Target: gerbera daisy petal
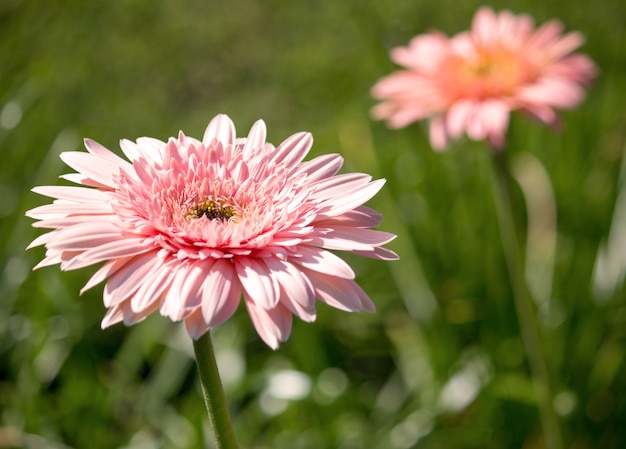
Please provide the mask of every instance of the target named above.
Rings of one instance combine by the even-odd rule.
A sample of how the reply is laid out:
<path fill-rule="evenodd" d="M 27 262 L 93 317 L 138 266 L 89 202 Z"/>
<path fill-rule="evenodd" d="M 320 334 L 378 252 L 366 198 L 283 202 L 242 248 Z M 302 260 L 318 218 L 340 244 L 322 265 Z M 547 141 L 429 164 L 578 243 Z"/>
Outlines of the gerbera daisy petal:
<path fill-rule="evenodd" d="M 124 325 L 129 326 L 139 323 L 158 310 L 158 306 L 154 303 L 151 307 L 145 308 L 139 311 L 134 311 L 128 302 L 123 302 L 119 304 L 123 317 L 123 321 Z"/>
<path fill-rule="evenodd" d="M 119 323 L 123 321 L 124 317 L 120 304 L 112 307 L 108 309 L 101 323 L 101 328 L 104 329 L 113 325 Z"/>
<path fill-rule="evenodd" d="M 476 13 L 472 22 L 472 29 L 473 37 L 477 45 L 488 46 L 490 42 L 492 42 L 494 34 L 497 29 L 497 16 L 491 8 L 485 7 L 481 7 Z"/>
<path fill-rule="evenodd" d="M 366 250 L 353 250 L 352 252 L 359 255 L 370 258 L 380 260 L 398 260 L 399 256 L 393 251 L 383 247 L 376 247 Z"/>
<path fill-rule="evenodd" d="M 227 115 L 221 114 L 211 120 L 205 131 L 202 141 L 205 145 L 209 145 L 215 140 L 221 143 L 225 147 L 229 145 L 234 145 L 236 136 L 234 123 L 232 121 Z"/>
<path fill-rule="evenodd" d="M 294 172 L 293 175 L 295 177 L 302 173 L 305 173 L 307 177 L 307 182 L 311 183 L 331 177 L 337 173 L 343 164 L 343 158 L 337 154 L 326 155 L 320 156 L 310 161 L 302 163 Z"/>
<path fill-rule="evenodd" d="M 255 122 L 249 133 L 243 148 L 242 150 L 242 154 L 244 158 L 250 157 L 256 149 L 257 150 L 265 145 L 266 133 L 266 125 L 262 120 L 258 120 L 260 121 Z"/>
<path fill-rule="evenodd" d="M 442 150 L 446 148 L 448 142 L 448 138 L 446 130 L 445 121 L 444 116 L 437 116 L 432 119 L 430 123 L 429 132 L 429 139 L 431 144 L 434 149 L 438 151 Z"/>
<path fill-rule="evenodd" d="M 368 228 L 377 227 L 382 221 L 383 216 L 378 212 L 366 206 L 360 206 L 354 209 L 336 217 L 316 219 L 314 223 L 317 226 L 323 228 L 330 228 L 338 225 L 341 226 L 350 226 L 358 228 Z"/>
<path fill-rule="evenodd" d="M 313 138 L 311 134 L 307 132 L 300 132 L 291 136 L 281 143 L 276 149 L 275 153 L 270 159 L 276 163 L 284 162 L 289 171 L 307 155 L 313 143 Z"/>
<path fill-rule="evenodd" d="M 109 272 L 109 279 L 105 286 L 103 294 L 103 302 L 106 307 L 110 307 L 125 300 L 136 291 L 147 279 L 151 273 L 157 269 L 161 261 L 159 258 L 155 258 L 153 254 L 148 253 L 135 257 L 131 258 L 121 267 L 113 272 Z"/>
<path fill-rule="evenodd" d="M 319 235 L 312 236 L 312 243 L 328 249 L 337 250 L 345 250 L 349 251 L 356 250 L 368 250 L 374 247 L 381 246 L 393 240 L 396 236 L 393 234 L 381 231 L 366 229 L 343 228 L 337 225 L 334 229 L 324 232 L 320 232 Z"/>
<path fill-rule="evenodd" d="M 278 306 L 269 310 L 259 306 L 244 292 L 246 306 L 252 322 L 259 335 L 267 345 L 273 349 L 277 349 L 280 343 L 287 340 L 290 334 L 292 325 L 292 315 L 290 311 L 282 306 Z"/>
<path fill-rule="evenodd" d="M 181 295 L 185 284 L 189 283 L 190 268 L 188 263 L 176 267 L 174 275 L 172 279 L 170 287 L 166 290 L 164 299 L 160 307 L 160 313 L 164 316 L 169 318 L 173 321 L 179 321 L 183 319 L 187 310 L 187 303 L 190 298 Z"/>
<path fill-rule="evenodd" d="M 89 221 L 77 224 L 60 230 L 56 233 L 55 242 L 55 248 L 64 251 L 84 251 L 119 240 L 120 229 L 114 224 L 110 222 L 100 220 L 95 222 Z"/>
<path fill-rule="evenodd" d="M 71 182 L 77 184 L 103 189 L 103 191 L 110 190 L 112 189 L 109 186 L 96 181 L 80 173 L 72 173 L 60 175 L 60 178 Z"/>
<path fill-rule="evenodd" d="M 351 279 L 346 279 L 334 276 L 319 273 L 304 269 L 305 273 L 314 286 L 317 298 L 328 305 L 343 311 L 354 312 L 363 310 L 363 304 L 359 294 L 354 288 L 355 282 Z"/>
<path fill-rule="evenodd" d="M 136 255 L 149 251 L 151 248 L 144 246 L 144 238 L 124 238 L 126 239 L 110 241 L 106 243 L 77 254 L 66 261 L 64 261 L 61 267 L 64 270 L 72 270 L 92 265 L 106 260 Z"/>
<path fill-rule="evenodd" d="M 114 259 L 103 264 L 91 277 L 88 281 L 83 287 L 80 291 L 81 295 L 86 291 L 92 288 L 96 285 L 102 282 L 108 278 L 114 273 L 125 265 L 128 261 L 128 259 Z"/>
<path fill-rule="evenodd" d="M 161 165 L 163 160 L 162 157 L 164 153 L 163 149 L 165 148 L 166 143 L 157 139 L 148 137 L 141 137 L 137 139 L 137 149 L 140 156 L 147 160 L 151 161 L 155 164 Z M 134 162 L 134 158 L 130 160 Z"/>
<path fill-rule="evenodd" d="M 38 246 L 45 245 L 53 238 L 56 233 L 57 232 L 48 232 L 50 233 L 43 234 L 34 239 L 27 247 L 26 249 L 30 249 Z"/>
<path fill-rule="evenodd" d="M 214 327 L 221 324 L 233 315 L 237 308 L 242 294 L 242 287 L 232 262 L 225 259 L 218 259 L 207 274 L 203 286 L 203 293 L 201 311 L 204 322 L 209 327 Z"/>
<path fill-rule="evenodd" d="M 315 305 L 315 295 L 313 287 L 309 279 L 292 263 L 274 258 L 267 258 L 266 263 L 275 275 L 281 290 L 281 301 L 291 309 L 294 305 L 298 310 L 297 315 L 302 311 L 306 311 L 306 316 L 311 317 L 310 312 L 312 312 L 314 317 Z"/>
<path fill-rule="evenodd" d="M 60 154 L 61 159 L 69 166 L 91 179 L 108 187 L 115 187 L 115 182 L 114 178 L 123 166 L 112 161 L 108 158 L 99 157 L 99 156 L 82 152 L 72 151 L 68 152 L 64 152 Z"/>
<path fill-rule="evenodd" d="M 110 198 L 110 193 L 90 188 L 74 186 L 41 186 L 30 189 L 35 193 L 41 195 L 64 200 L 78 202 L 107 202 Z"/>
<path fill-rule="evenodd" d="M 111 151 L 99 143 L 91 139 L 84 139 L 84 144 L 88 152 L 99 158 L 107 161 L 111 164 L 120 168 L 127 170 L 131 169 L 131 165 L 127 161 L 121 158 Z"/>
<path fill-rule="evenodd" d="M 263 260 L 259 260 L 249 257 L 238 257 L 235 262 L 235 266 L 238 277 L 245 291 L 251 300 L 259 306 L 269 310 L 273 308 L 278 304 L 279 298 L 278 286 L 274 277 Z"/>
<path fill-rule="evenodd" d="M 364 186 L 360 189 L 355 191 L 352 191 L 347 194 L 323 201 L 320 203 L 318 216 L 325 217 L 334 217 L 360 206 L 373 197 L 382 187 L 386 181 L 385 179 L 379 179 Z"/>
<path fill-rule="evenodd" d="M 445 129 L 447 129 L 451 138 L 458 139 L 462 134 L 465 128 L 467 127 L 468 119 L 473 108 L 473 102 L 469 100 L 462 100 L 453 104 L 445 116 Z"/>
<path fill-rule="evenodd" d="M 138 312 L 148 309 L 156 308 L 160 307 L 163 297 L 163 293 L 169 289 L 175 274 L 173 270 L 174 266 L 171 262 L 162 265 L 150 274 L 131 299 L 130 306 L 133 311 Z"/>
<path fill-rule="evenodd" d="M 36 219 L 42 220 L 50 218 L 59 218 L 74 214 L 93 215 L 110 215 L 112 211 L 111 205 L 106 202 L 80 203 L 55 201 L 54 203 L 41 206 L 32 209 L 26 212 L 26 216 Z"/>
<path fill-rule="evenodd" d="M 191 263 L 186 272 L 183 283 L 179 293 L 179 302 L 185 303 L 184 304 L 186 312 L 196 308 L 202 304 L 202 288 L 207 272 L 213 264 L 212 261 L 197 260 Z"/>
<path fill-rule="evenodd" d="M 292 258 L 293 262 L 298 264 L 298 265 L 317 272 L 334 275 L 340 277 L 354 280 L 355 274 L 348 264 L 342 259 L 330 252 L 317 247 L 303 245 L 299 248 L 299 252 L 297 256 Z"/>

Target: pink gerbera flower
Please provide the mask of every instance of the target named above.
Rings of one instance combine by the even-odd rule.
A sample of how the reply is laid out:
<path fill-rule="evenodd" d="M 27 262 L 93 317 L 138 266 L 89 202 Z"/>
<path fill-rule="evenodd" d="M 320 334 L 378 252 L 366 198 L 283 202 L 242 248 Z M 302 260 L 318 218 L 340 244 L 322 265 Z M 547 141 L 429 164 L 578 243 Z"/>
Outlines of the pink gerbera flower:
<path fill-rule="evenodd" d="M 532 18 L 524 14 L 516 16 L 507 10 L 497 13 L 484 6 L 474 16 L 471 30 L 449 38 L 438 31 L 413 37 L 407 47 L 398 47 L 391 50 L 391 59 L 406 69 L 394 73 L 378 81 L 372 90 L 373 97 L 383 101 L 372 109 L 373 118 L 386 119 L 390 127 L 397 128 L 430 117 L 430 142 L 435 149 L 443 149 L 450 139 L 458 139 L 464 132 L 473 140 L 488 140 L 496 149 L 504 146 L 510 111 L 521 110 L 550 125 L 555 125 L 559 119 L 555 110 L 573 108 L 584 98 L 583 85 L 588 84 L 596 73 L 596 66 L 587 56 L 571 53 L 585 41 L 581 33 L 573 32 L 563 35 L 560 21 L 551 20 L 535 31 Z"/>
<path fill-rule="evenodd" d="M 37 193 L 57 199 L 53 203 L 30 210 L 26 215 L 38 220 L 33 226 L 54 229 L 36 239 L 29 247 L 46 245 L 46 257 L 35 268 L 59 263 L 65 271 L 105 262 L 81 290 L 86 290 L 107 279 L 102 298 L 108 310 L 102 322 L 103 328 L 122 321 L 129 326 L 157 311 L 175 321 L 184 321 L 189 335 L 195 339 L 232 316 L 243 296 L 250 317 L 261 338 L 274 349 L 290 335 L 293 314 L 308 322 L 316 319 L 315 299 L 345 311 L 374 311 L 373 302 L 354 280 L 355 274 L 345 262 L 329 250 L 344 250 L 377 259 L 396 259 L 395 253 L 382 247 L 396 236 L 369 228 L 379 225 L 382 215 L 362 205 L 378 192 L 385 180 L 372 181 L 367 174 L 337 174 L 343 159 L 336 153 L 301 162 L 313 144 L 310 133 L 296 133 L 277 147 L 267 142 L 265 122 L 257 121 L 246 138 L 236 138 L 234 125 L 228 116 L 219 115 L 210 122 L 201 141 L 180 134 L 166 143 L 150 138 L 120 142 L 129 163 L 93 140 L 84 140 L 88 152 L 65 152 L 60 158 L 78 172 L 63 177 L 80 186 L 48 186 L 32 189 Z"/>

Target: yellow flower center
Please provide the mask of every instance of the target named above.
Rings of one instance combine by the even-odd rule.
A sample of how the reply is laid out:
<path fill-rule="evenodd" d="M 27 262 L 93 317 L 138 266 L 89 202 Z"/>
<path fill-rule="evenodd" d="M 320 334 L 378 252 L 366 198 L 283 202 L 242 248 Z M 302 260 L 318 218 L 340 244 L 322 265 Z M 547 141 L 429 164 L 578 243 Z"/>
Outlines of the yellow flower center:
<path fill-rule="evenodd" d="M 227 221 L 236 215 L 235 208 L 224 202 L 218 202 L 211 200 L 206 200 L 197 204 L 188 211 L 188 216 L 194 219 L 198 219 L 204 216 L 210 220 Z"/>

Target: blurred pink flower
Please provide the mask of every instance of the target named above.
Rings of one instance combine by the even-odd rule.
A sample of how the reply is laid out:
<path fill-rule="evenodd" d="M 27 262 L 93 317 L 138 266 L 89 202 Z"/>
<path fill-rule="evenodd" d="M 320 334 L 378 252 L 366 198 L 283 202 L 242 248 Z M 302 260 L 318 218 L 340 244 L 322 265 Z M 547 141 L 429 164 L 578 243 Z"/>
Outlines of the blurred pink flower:
<path fill-rule="evenodd" d="M 34 240 L 29 247 L 46 245 L 46 257 L 35 268 L 59 263 L 65 271 L 105 262 L 80 293 L 107 279 L 102 299 L 108 310 L 102 322 L 103 328 L 122 321 L 129 326 L 157 311 L 174 321 L 184 321 L 189 335 L 195 339 L 232 316 L 243 296 L 250 317 L 261 338 L 274 349 L 290 335 L 293 314 L 308 322 L 316 319 L 315 299 L 345 311 L 375 311 L 372 301 L 354 280 L 355 275 L 348 264 L 328 250 L 344 250 L 376 259 L 396 259 L 397 255 L 382 246 L 396 237 L 390 233 L 369 229 L 381 223 L 382 215 L 363 205 L 384 185 L 384 179 L 374 181 L 366 174 L 337 174 L 343 158 L 335 153 L 302 162 L 314 141 L 309 133 L 294 134 L 277 147 L 266 142 L 266 125 L 257 120 L 246 138 L 236 138 L 234 123 L 225 114 L 211 120 L 201 141 L 180 134 L 166 143 L 145 136 L 135 143 L 123 139 L 120 145 L 129 162 L 92 140 L 84 140 L 88 152 L 64 152 L 60 158 L 77 172 L 63 177 L 82 186 L 37 186 L 33 191 L 57 200 L 26 212 L 36 227 L 53 229 Z"/>
<path fill-rule="evenodd" d="M 558 121 L 556 110 L 574 107 L 584 98 L 583 85 L 588 84 L 596 73 L 596 66 L 587 56 L 571 53 L 585 41 L 581 33 L 573 32 L 563 35 L 563 26 L 558 20 L 551 20 L 535 31 L 532 18 L 523 14 L 516 16 L 509 11 L 495 12 L 484 6 L 473 17 L 472 29 L 449 38 L 438 31 L 413 37 L 407 47 L 398 47 L 391 50 L 391 60 L 407 69 L 392 73 L 378 81 L 372 90 L 372 96 L 383 101 L 371 110 L 375 119 L 385 119 L 390 127 L 397 128 L 430 117 L 430 142 L 435 149 L 444 149 L 451 139 L 458 139 L 464 132 L 473 140 L 487 140 L 495 148 L 502 148 L 505 143 L 510 111 L 521 110 L 550 125 L 556 125 Z"/>

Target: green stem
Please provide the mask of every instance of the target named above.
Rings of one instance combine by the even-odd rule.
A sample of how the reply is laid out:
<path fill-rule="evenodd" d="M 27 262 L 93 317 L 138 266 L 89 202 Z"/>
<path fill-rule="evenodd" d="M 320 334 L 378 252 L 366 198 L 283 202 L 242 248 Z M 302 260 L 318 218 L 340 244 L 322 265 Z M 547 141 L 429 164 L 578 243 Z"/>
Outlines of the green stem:
<path fill-rule="evenodd" d="M 215 436 L 217 447 L 219 449 L 237 449 L 238 447 L 229 412 L 216 361 L 211 338 L 209 330 L 202 336 L 193 342 L 196 359 L 202 387 L 203 395 Z"/>
<path fill-rule="evenodd" d="M 547 364 L 543 353 L 539 328 L 532 299 L 525 280 L 520 250 L 514 223 L 510 195 L 507 186 L 508 173 L 503 150 L 494 154 L 492 176 L 494 186 L 493 191 L 504 254 L 511 284 L 518 321 L 525 350 L 538 398 L 540 415 L 548 449 L 563 449 L 563 443 L 559 421 L 553 406 L 553 396 Z"/>

